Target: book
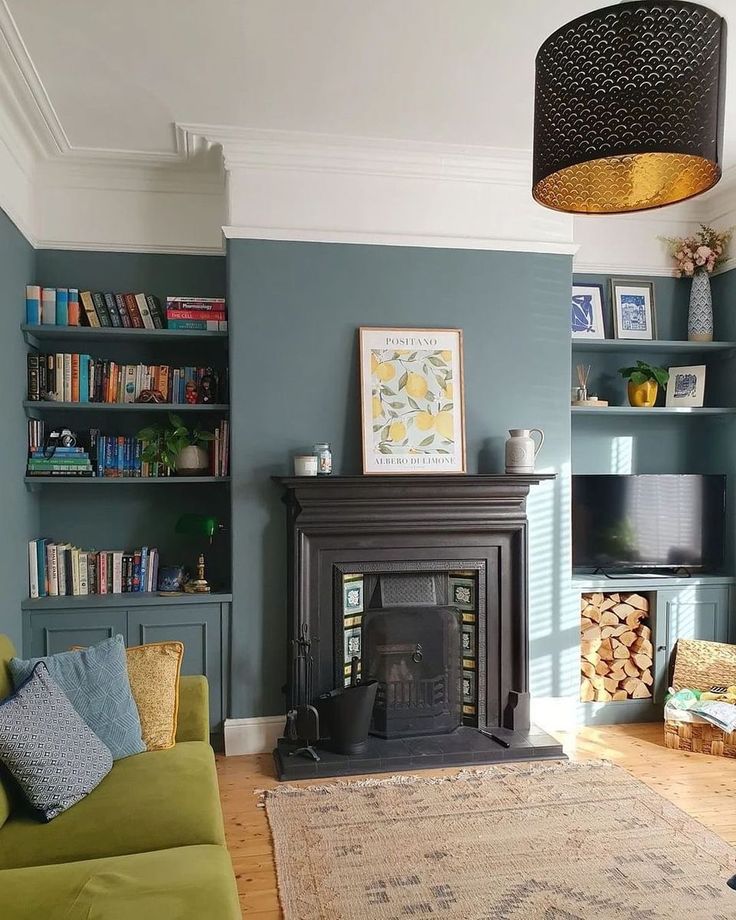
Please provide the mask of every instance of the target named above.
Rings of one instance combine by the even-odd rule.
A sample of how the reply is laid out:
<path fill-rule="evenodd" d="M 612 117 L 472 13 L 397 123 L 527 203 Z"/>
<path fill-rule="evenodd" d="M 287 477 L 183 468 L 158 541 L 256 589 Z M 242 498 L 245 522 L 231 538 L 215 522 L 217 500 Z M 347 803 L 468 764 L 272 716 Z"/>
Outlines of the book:
<path fill-rule="evenodd" d="M 176 320 L 187 320 L 222 321 L 226 320 L 226 314 L 221 312 L 194 310 L 185 310 L 173 309 L 167 311 L 167 321 Z"/>
<path fill-rule="evenodd" d="M 31 401 L 36 401 L 40 400 L 40 379 L 39 375 L 40 357 L 37 353 L 29 352 L 27 356 L 27 398 Z"/>
<path fill-rule="evenodd" d="M 173 330 L 177 329 L 181 330 L 198 331 L 226 331 L 220 329 L 220 322 L 216 321 L 173 319 L 167 321 L 167 327 Z"/>
<path fill-rule="evenodd" d="M 134 295 L 143 324 L 145 328 L 151 329 L 155 328 L 152 316 L 151 316 L 147 300 L 145 293 L 141 293 Z"/>
<path fill-rule="evenodd" d="M 39 584 L 39 596 L 44 597 L 49 595 L 47 556 L 47 540 L 42 538 L 36 541 L 37 561 Z"/>
<path fill-rule="evenodd" d="M 68 325 L 73 326 L 80 326 L 80 310 L 79 293 L 78 289 L 72 288 L 68 288 Z"/>
<path fill-rule="evenodd" d="M 63 383 L 63 401 L 68 402 L 72 401 L 72 354 L 65 353 L 63 357 L 64 358 Z"/>
<path fill-rule="evenodd" d="M 58 596 L 59 592 L 58 583 L 58 561 L 57 548 L 55 544 L 49 542 L 46 546 L 47 574 L 48 584 L 48 592 L 49 596 Z"/>
<path fill-rule="evenodd" d="M 164 316 L 160 302 L 156 296 L 150 294 L 145 296 L 150 315 L 152 319 L 154 328 L 161 329 L 165 327 Z"/>
<path fill-rule="evenodd" d="M 82 291 L 79 295 L 82 306 L 84 310 L 84 314 L 88 325 L 95 328 L 100 327 L 101 324 L 95 308 L 92 293 L 88 291 Z"/>
<path fill-rule="evenodd" d="M 122 570 L 123 552 L 117 550 L 112 553 L 112 593 L 122 593 L 122 578 L 123 574 Z"/>
<path fill-rule="evenodd" d="M 226 303 L 224 298 L 208 298 L 175 296 L 168 296 L 166 300 L 166 305 L 167 315 L 170 310 L 188 310 L 209 311 L 221 313 L 226 313 Z"/>
<path fill-rule="evenodd" d="M 42 288 L 42 324 L 47 325 L 56 325 L 56 290 L 53 288 Z"/>
<path fill-rule="evenodd" d="M 115 293 L 115 298 L 117 309 L 120 316 L 123 328 L 131 328 L 132 326 L 131 320 L 125 300 L 125 296 L 120 293 Z"/>
<path fill-rule="evenodd" d="M 77 596 L 81 594 L 80 585 L 80 550 L 76 547 L 72 547 L 70 551 L 71 559 L 71 594 Z"/>
<path fill-rule="evenodd" d="M 131 293 L 124 294 L 124 298 L 131 320 L 132 327 L 137 328 L 144 328 L 144 324 L 139 309 L 137 300 L 135 295 Z"/>
<path fill-rule="evenodd" d="M 80 355 L 76 353 L 70 355 L 71 361 L 71 402 L 80 402 Z"/>
<path fill-rule="evenodd" d="M 104 295 L 100 292 L 92 292 L 92 299 L 94 308 L 99 320 L 99 325 L 103 327 L 111 327 L 112 323 L 110 315 L 108 311 Z"/>
<path fill-rule="evenodd" d="M 29 563 L 29 594 L 31 598 L 37 598 L 40 596 L 39 589 L 39 576 L 38 565 L 37 544 L 37 540 L 33 540 L 28 543 Z"/>
<path fill-rule="evenodd" d="M 113 293 L 106 292 L 102 295 L 105 302 L 105 305 L 113 327 L 122 327 L 122 320 L 118 310 L 116 298 Z"/>
<path fill-rule="evenodd" d="M 41 289 L 39 285 L 26 285 L 26 323 L 29 325 L 40 325 L 42 316 L 41 311 Z"/>
<path fill-rule="evenodd" d="M 68 301 L 68 289 L 59 287 L 56 291 L 56 303 L 55 324 L 61 326 L 69 326 Z"/>
<path fill-rule="evenodd" d="M 89 559 L 90 553 L 86 551 L 79 551 L 79 594 L 83 596 L 89 594 Z"/>
<path fill-rule="evenodd" d="M 67 565 L 66 550 L 70 544 L 54 544 L 53 549 L 57 566 L 56 570 L 57 574 L 57 592 L 59 596 L 64 596 L 71 592 L 67 592 Z"/>

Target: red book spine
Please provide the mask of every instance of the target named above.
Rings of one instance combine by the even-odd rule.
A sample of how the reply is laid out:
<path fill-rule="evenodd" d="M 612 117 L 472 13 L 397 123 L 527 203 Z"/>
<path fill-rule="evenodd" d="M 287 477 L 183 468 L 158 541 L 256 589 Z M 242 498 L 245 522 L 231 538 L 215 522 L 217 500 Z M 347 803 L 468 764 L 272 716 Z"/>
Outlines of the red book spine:
<path fill-rule="evenodd" d="M 127 308 L 131 323 L 134 328 L 144 328 L 144 325 L 134 294 L 130 293 L 124 294 L 125 302 Z"/>

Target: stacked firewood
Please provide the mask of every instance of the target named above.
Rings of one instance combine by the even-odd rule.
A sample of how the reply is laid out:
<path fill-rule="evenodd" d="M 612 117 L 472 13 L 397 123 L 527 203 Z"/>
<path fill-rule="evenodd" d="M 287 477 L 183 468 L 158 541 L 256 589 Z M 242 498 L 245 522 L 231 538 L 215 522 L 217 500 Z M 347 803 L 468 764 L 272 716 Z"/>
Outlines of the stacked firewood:
<path fill-rule="evenodd" d="M 614 593 L 585 593 L 581 598 L 581 680 L 580 699 L 584 702 L 604 702 L 652 697 L 653 677 L 652 673 L 653 651 L 650 628 L 647 624 L 649 616 L 649 600 L 641 595 Z"/>

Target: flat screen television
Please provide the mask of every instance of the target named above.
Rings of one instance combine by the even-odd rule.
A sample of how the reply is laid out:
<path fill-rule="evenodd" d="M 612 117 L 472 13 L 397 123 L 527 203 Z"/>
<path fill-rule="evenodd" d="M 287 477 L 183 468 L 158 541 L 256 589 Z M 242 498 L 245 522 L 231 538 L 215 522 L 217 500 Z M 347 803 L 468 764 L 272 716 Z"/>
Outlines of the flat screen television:
<path fill-rule="evenodd" d="M 718 572 L 724 561 L 725 475 L 574 475 L 572 481 L 573 567 L 577 569 L 599 568 L 605 571 L 646 571 L 690 569 L 706 572 Z"/>

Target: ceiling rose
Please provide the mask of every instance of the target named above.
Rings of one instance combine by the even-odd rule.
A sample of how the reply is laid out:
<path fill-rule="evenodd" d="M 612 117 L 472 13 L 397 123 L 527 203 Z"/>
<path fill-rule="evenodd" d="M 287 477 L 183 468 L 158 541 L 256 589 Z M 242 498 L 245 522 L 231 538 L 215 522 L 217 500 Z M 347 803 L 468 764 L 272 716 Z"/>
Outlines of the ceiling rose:
<path fill-rule="evenodd" d="M 688 199 L 713 187 L 720 180 L 725 85 L 726 21 L 710 9 L 696 3 L 637 0 L 596 10 L 561 27 L 542 44 L 536 58 L 533 177 L 533 199 L 550 208 L 570 213 L 609 214 L 650 209 Z"/>

